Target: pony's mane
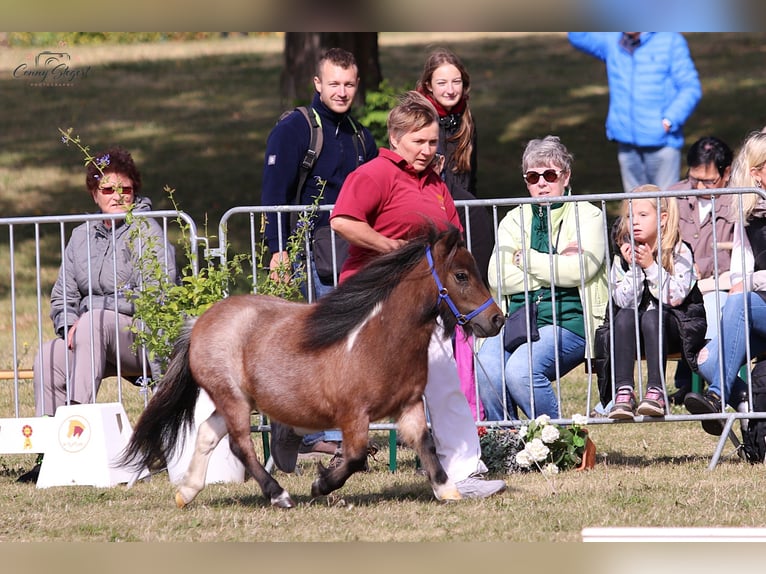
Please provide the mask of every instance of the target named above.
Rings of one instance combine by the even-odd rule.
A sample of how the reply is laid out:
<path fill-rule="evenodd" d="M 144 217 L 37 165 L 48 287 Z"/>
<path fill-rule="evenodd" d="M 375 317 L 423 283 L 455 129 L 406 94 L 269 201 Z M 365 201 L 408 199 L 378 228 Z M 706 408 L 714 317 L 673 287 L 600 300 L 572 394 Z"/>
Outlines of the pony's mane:
<path fill-rule="evenodd" d="M 308 348 L 318 349 L 329 346 L 346 337 L 372 310 L 378 303 L 386 299 L 392 291 L 413 268 L 424 259 L 426 246 L 435 244 L 444 234 L 460 232 L 455 229 L 440 233 L 431 225 L 423 235 L 417 237 L 398 250 L 376 257 L 362 269 L 342 283 L 334 290 L 318 300 L 309 316 L 304 330 L 303 345 Z"/>

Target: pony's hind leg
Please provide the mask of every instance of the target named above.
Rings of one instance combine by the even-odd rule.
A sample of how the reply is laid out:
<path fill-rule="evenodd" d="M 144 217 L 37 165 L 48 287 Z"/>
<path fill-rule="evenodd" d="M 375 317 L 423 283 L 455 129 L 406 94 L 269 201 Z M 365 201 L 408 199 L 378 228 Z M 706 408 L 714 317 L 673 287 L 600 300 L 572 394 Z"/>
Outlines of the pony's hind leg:
<path fill-rule="evenodd" d="M 220 441 L 227 433 L 225 419 L 215 410 L 198 428 L 195 446 L 191 461 L 175 496 L 176 505 L 181 508 L 192 502 L 197 495 L 204 487 L 208 464 L 213 451 Z"/>
<path fill-rule="evenodd" d="M 284 508 L 293 508 L 295 504 L 289 494 L 265 469 L 258 459 L 253 444 L 250 431 L 250 413 L 249 408 L 240 412 L 235 416 L 230 417 L 229 421 L 231 428 L 229 435 L 230 449 L 244 465 L 248 471 L 258 483 L 264 495 L 268 498 L 273 506 Z"/>
<path fill-rule="evenodd" d="M 413 446 L 420 459 L 422 465 L 431 484 L 435 497 L 440 500 L 458 500 L 462 497 L 459 492 L 448 476 L 438 459 L 434 440 L 426 425 L 425 414 L 422 402 L 418 400 L 418 403 L 406 408 L 398 419 L 398 429 L 404 441 Z"/>

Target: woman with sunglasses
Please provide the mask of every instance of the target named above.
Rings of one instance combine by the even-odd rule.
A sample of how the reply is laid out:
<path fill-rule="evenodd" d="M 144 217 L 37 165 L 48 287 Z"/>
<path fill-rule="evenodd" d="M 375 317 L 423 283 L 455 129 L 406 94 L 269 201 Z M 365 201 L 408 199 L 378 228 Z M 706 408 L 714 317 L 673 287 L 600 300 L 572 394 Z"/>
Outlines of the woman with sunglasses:
<path fill-rule="evenodd" d="M 550 381 L 557 380 L 583 361 L 587 350 L 592 354 L 595 328 L 603 322 L 609 297 L 604 242 L 605 217 L 602 211 L 588 202 L 563 202 L 556 199 L 571 193 L 570 181 L 573 157 L 557 136 L 529 141 L 522 158 L 523 178 L 531 197 L 542 201 L 517 207 L 509 212 L 499 224 L 497 240 L 488 269 L 489 281 L 498 301 L 510 314 L 526 305 L 535 306 L 539 340 L 526 341 L 510 352 L 505 349 L 503 334 L 487 339 L 478 354 L 477 379 L 487 420 L 517 419 L 517 407 L 530 419 L 544 414 L 556 419 L 560 416 L 559 402 Z"/>
<path fill-rule="evenodd" d="M 54 416 L 57 407 L 66 404 L 93 403 L 103 378 L 118 374 L 127 377 L 137 377 L 146 374 L 159 375 L 157 365 L 150 363 L 143 352 L 133 350 L 134 335 L 130 330 L 133 319 L 133 307 L 128 293 L 150 279 L 142 276 L 139 261 L 146 249 L 154 251 L 150 258 L 163 263 L 168 278 L 176 278 L 174 251 L 166 242 L 160 225 L 152 219 L 138 217 L 128 222 L 122 217 L 85 222 L 74 229 L 65 249 L 64 258 L 51 294 L 51 317 L 57 338 L 44 342 L 34 361 L 34 388 L 36 416 Z M 96 155 L 86 166 L 86 187 L 101 213 L 106 215 L 123 214 L 130 209 L 135 213 L 151 210 L 151 201 L 141 195 L 141 176 L 129 152 L 119 147 L 113 147 Z M 40 467 L 39 462 L 34 468 L 18 479 L 23 482 L 36 482 Z"/>

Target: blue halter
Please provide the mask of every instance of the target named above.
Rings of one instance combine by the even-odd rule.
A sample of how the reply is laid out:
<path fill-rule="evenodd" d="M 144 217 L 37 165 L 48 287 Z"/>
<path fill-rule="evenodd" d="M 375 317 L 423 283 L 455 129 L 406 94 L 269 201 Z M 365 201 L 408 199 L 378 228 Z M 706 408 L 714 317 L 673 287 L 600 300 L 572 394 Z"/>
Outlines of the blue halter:
<path fill-rule="evenodd" d="M 437 308 L 442 301 L 445 301 L 455 316 L 459 325 L 465 325 L 472 319 L 479 314 L 489 306 L 494 303 L 492 297 L 488 298 L 482 305 L 467 315 L 461 314 L 449 295 L 448 290 L 443 286 L 435 269 L 430 245 L 426 247 L 426 257 L 429 264 L 430 270 L 439 292 L 437 303 Z"/>

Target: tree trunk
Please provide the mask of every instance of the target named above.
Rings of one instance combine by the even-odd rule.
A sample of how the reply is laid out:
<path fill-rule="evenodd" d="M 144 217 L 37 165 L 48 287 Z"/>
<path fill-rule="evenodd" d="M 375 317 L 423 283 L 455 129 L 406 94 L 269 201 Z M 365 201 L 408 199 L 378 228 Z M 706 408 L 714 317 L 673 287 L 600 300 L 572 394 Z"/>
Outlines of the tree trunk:
<path fill-rule="evenodd" d="M 334 47 L 346 49 L 354 54 L 359 68 L 360 84 L 354 105 L 363 105 L 367 89 L 376 89 L 382 80 L 379 59 L 377 33 L 311 32 L 307 33 L 285 32 L 284 65 L 281 81 L 281 97 L 290 105 L 309 102 L 314 92 L 313 81 L 318 60 L 323 50 Z"/>

